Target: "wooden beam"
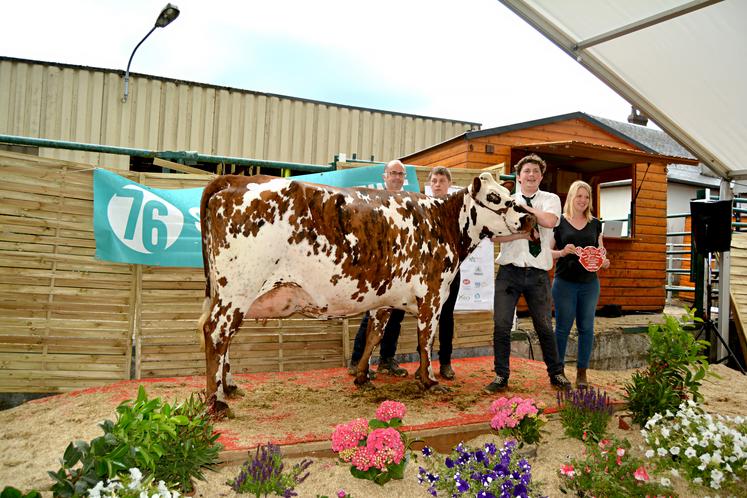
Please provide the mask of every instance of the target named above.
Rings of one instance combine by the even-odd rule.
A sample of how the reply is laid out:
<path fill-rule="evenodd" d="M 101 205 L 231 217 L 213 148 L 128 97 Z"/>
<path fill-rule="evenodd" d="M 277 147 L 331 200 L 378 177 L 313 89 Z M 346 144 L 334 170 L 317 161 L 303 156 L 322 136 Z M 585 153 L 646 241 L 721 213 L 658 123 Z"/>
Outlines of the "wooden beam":
<path fill-rule="evenodd" d="M 196 168 L 184 165 L 156 157 L 153 160 L 153 164 L 157 166 L 168 168 L 182 173 L 203 174 L 209 174 L 214 175 L 214 173 Z"/>

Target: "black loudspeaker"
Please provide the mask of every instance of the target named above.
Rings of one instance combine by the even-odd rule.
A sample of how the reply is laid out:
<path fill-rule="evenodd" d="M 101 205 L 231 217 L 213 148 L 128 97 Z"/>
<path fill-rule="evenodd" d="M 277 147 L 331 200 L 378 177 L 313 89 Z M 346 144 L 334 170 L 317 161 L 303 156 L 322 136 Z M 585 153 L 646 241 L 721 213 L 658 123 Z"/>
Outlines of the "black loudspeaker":
<path fill-rule="evenodd" d="M 696 252 L 702 255 L 715 252 L 725 252 L 730 251 L 731 238 L 732 200 L 708 201 L 702 200 L 690 201 L 693 241 Z"/>

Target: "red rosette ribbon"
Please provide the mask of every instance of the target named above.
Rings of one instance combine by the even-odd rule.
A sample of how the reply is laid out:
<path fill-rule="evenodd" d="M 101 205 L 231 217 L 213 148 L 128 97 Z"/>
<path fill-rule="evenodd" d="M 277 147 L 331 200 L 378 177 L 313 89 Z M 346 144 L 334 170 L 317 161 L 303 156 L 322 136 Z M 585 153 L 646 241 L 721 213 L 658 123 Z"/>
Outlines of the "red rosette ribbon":
<path fill-rule="evenodd" d="M 577 247 L 575 252 L 578 257 L 581 264 L 587 271 L 594 272 L 598 271 L 602 266 L 604 262 L 606 254 L 606 249 L 592 246 L 588 246 L 586 247 Z"/>

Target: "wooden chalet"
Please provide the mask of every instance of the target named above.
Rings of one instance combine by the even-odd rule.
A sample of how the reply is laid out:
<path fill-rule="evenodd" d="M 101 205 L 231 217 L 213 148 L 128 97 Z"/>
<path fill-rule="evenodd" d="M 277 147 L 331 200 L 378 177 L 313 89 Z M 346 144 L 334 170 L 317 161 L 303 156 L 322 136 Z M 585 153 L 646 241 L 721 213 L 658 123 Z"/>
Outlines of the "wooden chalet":
<path fill-rule="evenodd" d="M 630 180 L 631 200 L 628 236 L 604 237 L 611 268 L 600 272 L 601 294 L 598 306 L 615 305 L 627 312 L 640 311 L 661 311 L 665 306 L 667 206 L 667 164 L 698 164 L 697 160 L 662 132 L 576 112 L 512 125 L 464 133 L 441 143 L 401 158 L 406 164 L 482 170 L 503 163 L 500 173 L 510 174 L 515 163 L 527 154 L 536 153 L 546 161 L 548 167 L 541 188 L 558 194 L 564 203 L 570 184 L 579 178 L 592 185 L 594 214 L 598 216 L 600 205 L 600 184 Z M 647 135 L 656 137 L 660 141 L 663 134 L 671 147 L 663 147 L 654 140 L 646 140 Z"/>

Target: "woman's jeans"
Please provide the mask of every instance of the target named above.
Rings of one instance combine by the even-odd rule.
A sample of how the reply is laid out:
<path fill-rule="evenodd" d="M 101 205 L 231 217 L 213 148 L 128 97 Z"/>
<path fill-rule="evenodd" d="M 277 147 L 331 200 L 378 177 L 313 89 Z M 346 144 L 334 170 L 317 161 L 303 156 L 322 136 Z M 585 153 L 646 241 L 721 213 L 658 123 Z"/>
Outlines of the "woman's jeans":
<path fill-rule="evenodd" d="M 552 293 L 555 309 L 555 316 L 556 322 L 555 333 L 560 360 L 565 364 L 565 355 L 570 331 L 575 319 L 578 335 L 577 368 L 588 368 L 592 351 L 594 339 L 594 324 L 595 312 L 600 293 L 600 286 L 598 278 L 586 283 L 571 282 L 555 276 L 552 288 Z"/>

